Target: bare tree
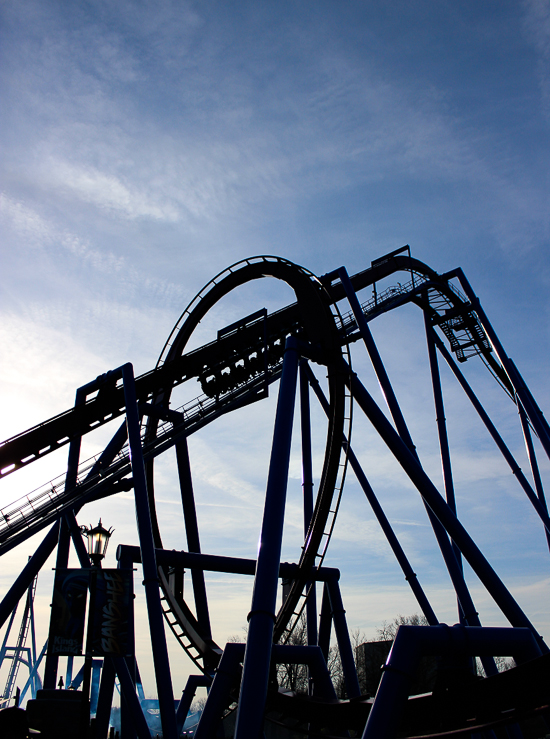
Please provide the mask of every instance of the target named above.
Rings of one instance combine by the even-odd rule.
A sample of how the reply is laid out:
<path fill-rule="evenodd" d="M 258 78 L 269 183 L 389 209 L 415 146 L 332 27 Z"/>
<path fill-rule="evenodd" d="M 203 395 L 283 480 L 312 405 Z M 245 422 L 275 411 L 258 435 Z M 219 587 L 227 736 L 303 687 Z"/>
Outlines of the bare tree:
<path fill-rule="evenodd" d="M 512 669 L 517 665 L 515 661 L 512 657 L 498 656 L 493 657 L 495 664 L 499 673 Z M 475 660 L 476 666 L 476 671 L 478 675 L 482 677 L 486 677 L 486 673 L 481 663 L 481 661 L 477 656 Z"/>
<path fill-rule="evenodd" d="M 376 629 L 377 635 L 377 641 L 394 641 L 398 628 L 402 625 L 425 626 L 429 625 L 427 619 L 422 615 L 416 613 L 406 616 L 399 614 L 391 621 L 384 621 L 381 627 Z"/>
<path fill-rule="evenodd" d="M 280 687 L 299 693 L 308 693 L 308 670 L 306 665 L 299 664 L 286 663 L 277 665 L 277 680 Z M 302 613 L 286 644 L 291 645 L 300 646 L 307 645 L 307 624 L 305 614 Z"/>
<path fill-rule="evenodd" d="M 199 697 L 194 700 L 190 708 L 190 713 L 202 712 L 206 704 L 207 697 Z"/>

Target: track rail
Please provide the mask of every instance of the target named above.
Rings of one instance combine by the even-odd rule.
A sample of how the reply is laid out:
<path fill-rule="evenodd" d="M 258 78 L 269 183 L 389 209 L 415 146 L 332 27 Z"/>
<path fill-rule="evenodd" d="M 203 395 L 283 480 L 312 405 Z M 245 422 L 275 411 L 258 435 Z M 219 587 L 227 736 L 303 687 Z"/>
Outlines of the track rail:
<path fill-rule="evenodd" d="M 407 302 L 414 302 L 431 313 L 433 324 L 440 327 L 459 361 L 465 361 L 471 356 L 480 355 L 509 392 L 513 392 L 508 377 L 492 354 L 491 347 L 475 313 L 475 308 L 445 275 L 439 275 L 424 264 L 409 257 L 397 256 L 382 262 L 376 262 L 368 269 L 353 276 L 351 280 L 356 292 L 371 286 L 375 295 L 362 305 L 366 316 L 370 320 Z M 94 394 L 83 406 L 72 408 L 0 443 L 0 479 L 69 443 L 72 439 L 87 433 L 123 415 L 125 411 L 123 389 L 106 373 L 90 383 Z M 174 332 L 206 294 L 204 289 L 192 302 L 179 320 L 154 369 L 136 378 L 136 395 L 141 402 L 147 402 L 192 378 L 206 378 L 209 372 L 231 371 L 230 360 L 235 364 L 250 349 L 250 354 L 263 348 L 263 322 L 258 320 L 241 332 L 225 337 L 186 354 L 179 354 L 172 349 L 175 338 Z M 292 304 L 268 316 L 265 324 L 269 349 L 276 351 L 282 337 L 300 328 L 302 321 L 297 303 Z M 339 336 L 342 344 L 358 339 L 357 329 L 352 314 L 344 314 Z M 412 277 L 406 281 L 387 288 L 379 294 L 375 289 L 377 283 L 400 271 Z M 345 297 L 340 283 L 321 278 L 331 302 L 336 303 Z M 222 280 L 219 275 L 211 284 L 215 286 Z"/>

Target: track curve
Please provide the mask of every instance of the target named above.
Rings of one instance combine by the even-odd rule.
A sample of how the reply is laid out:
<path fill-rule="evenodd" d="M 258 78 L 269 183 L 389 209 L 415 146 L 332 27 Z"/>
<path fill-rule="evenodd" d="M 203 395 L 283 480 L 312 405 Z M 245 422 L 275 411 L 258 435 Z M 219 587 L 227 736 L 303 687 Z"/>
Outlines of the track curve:
<path fill-rule="evenodd" d="M 345 404 L 345 372 L 338 329 L 330 308 L 331 302 L 330 295 L 317 277 L 303 268 L 279 257 L 263 256 L 244 260 L 233 265 L 210 281 L 191 302 L 178 321 L 163 349 L 157 367 L 175 360 L 183 355 L 186 346 L 197 326 L 215 304 L 234 289 L 253 280 L 270 277 L 282 280 L 292 288 L 296 294 L 299 319 L 297 327 L 298 338 L 310 344 L 314 351 L 316 361 L 327 366 L 330 408 L 324 461 L 313 516 L 304 544 L 297 574 L 276 622 L 275 639 L 279 638 L 291 618 L 306 582 L 314 566 L 330 510 L 338 475 L 342 449 L 341 442 L 344 432 Z M 202 633 L 201 625 L 188 608 L 182 619 L 181 604 L 167 585 L 168 581 L 165 573 L 161 571 L 160 579 L 164 597 L 169 607 L 164 611 L 174 634 L 171 619 L 174 615 L 192 645 L 192 651 L 182 644 L 197 665 L 196 652 L 203 657 L 203 670 L 209 669 L 218 661 L 221 651 L 216 644 Z M 150 459 L 146 466 L 147 482 L 152 525 L 156 548 L 163 548 L 156 510 L 154 492 L 154 460 Z M 158 422 L 155 418 L 148 418 L 144 439 L 147 444 L 157 435 Z M 168 407 L 171 394 L 171 387 L 153 397 L 153 405 Z"/>

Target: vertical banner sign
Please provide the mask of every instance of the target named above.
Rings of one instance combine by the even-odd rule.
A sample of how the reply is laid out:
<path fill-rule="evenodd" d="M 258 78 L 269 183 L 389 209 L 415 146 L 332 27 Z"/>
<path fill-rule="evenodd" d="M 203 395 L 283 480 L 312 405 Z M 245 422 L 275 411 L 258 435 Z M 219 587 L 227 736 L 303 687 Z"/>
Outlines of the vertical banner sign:
<path fill-rule="evenodd" d="M 130 631 L 132 620 L 133 594 L 133 571 L 114 569 L 98 569 L 97 573 L 94 614 L 93 618 L 92 653 L 96 656 L 131 656 Z"/>
<path fill-rule="evenodd" d="M 89 569 L 57 569 L 55 575 L 52 610 L 48 643 L 48 655 L 73 656 L 82 655 L 87 596 L 89 584 Z"/>

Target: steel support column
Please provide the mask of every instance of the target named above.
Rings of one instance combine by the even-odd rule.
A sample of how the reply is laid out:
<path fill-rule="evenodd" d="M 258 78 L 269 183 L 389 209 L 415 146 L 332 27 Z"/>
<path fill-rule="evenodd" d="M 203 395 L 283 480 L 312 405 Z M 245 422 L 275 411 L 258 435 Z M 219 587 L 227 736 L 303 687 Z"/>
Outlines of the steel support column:
<path fill-rule="evenodd" d="M 128 436 L 134 486 L 137 525 L 140 543 L 147 606 L 157 689 L 163 734 L 166 739 L 176 739 L 176 726 L 173 693 L 159 590 L 159 582 L 151 524 L 140 434 L 140 429 L 134 378 L 132 365 L 128 363 L 122 367 L 122 371 L 127 419 Z"/>
<path fill-rule="evenodd" d="M 128 656 L 121 658 L 125 661 L 130 679 L 134 687 L 135 693 L 137 678 L 137 663 L 135 659 L 135 639 L 134 610 L 132 606 L 130 610 L 130 617 L 128 627 Z M 131 714 L 131 703 L 125 701 L 121 695 L 121 739 L 136 739 L 136 733 Z M 128 548 L 120 545 L 117 549 L 117 569 L 124 569 L 133 571 L 133 560 L 129 555 Z M 138 561 L 141 562 L 141 550 L 137 546 L 136 548 L 139 554 Z M 138 687 L 138 695 L 141 701 L 142 697 Z M 113 669 L 116 667 L 113 661 Z"/>
<path fill-rule="evenodd" d="M 126 662 L 123 657 L 117 657 L 112 659 L 115 670 L 120 682 L 121 693 L 128 706 L 128 714 L 132 722 L 137 735 L 139 739 L 151 739 L 151 734 L 135 691 L 135 687 Z M 159 696 L 159 706 L 160 704 L 160 694 Z"/>
<path fill-rule="evenodd" d="M 539 634 L 462 525 L 458 520 L 422 468 L 368 392 L 354 374 L 350 381 L 352 393 L 371 422 L 431 509 L 450 535 L 456 542 L 465 558 L 508 620 L 514 626 L 529 628 L 538 640 L 543 651 L 549 651 Z"/>
<path fill-rule="evenodd" d="M 447 503 L 456 516 L 456 504 L 450 454 L 441 382 L 433 333 L 428 313 L 424 310 L 424 317 L 429 361 L 436 414 L 436 422 L 438 431 L 443 477 Z M 453 542 L 453 546 L 459 565 L 461 561 L 460 551 Z"/>
<path fill-rule="evenodd" d="M 108 734 L 115 681 L 115 671 L 112 659 L 106 657 L 104 660 L 98 697 L 95 724 L 95 734 L 94 739 L 107 739 Z"/>
<path fill-rule="evenodd" d="M 65 518 L 62 518 L 59 523 L 57 547 L 57 551 L 55 571 L 67 568 L 68 564 L 70 541 L 70 537 L 69 528 Z M 44 673 L 44 689 L 56 689 L 58 663 L 59 659 L 57 655 L 46 653 Z"/>
<path fill-rule="evenodd" d="M 327 582 L 324 583 L 319 622 L 318 643 L 325 660 L 328 664 L 332 623 L 332 611 Z"/>
<path fill-rule="evenodd" d="M 81 436 L 79 435 L 70 440 L 69 448 L 67 472 L 65 480 L 65 490 L 70 490 L 76 488 L 81 445 Z M 60 522 L 56 564 L 55 570 L 63 569 L 68 566 L 70 543 L 70 518 L 64 517 Z M 57 680 L 58 655 L 47 654 L 45 663 L 44 676 L 44 689 L 55 689 Z M 77 389 L 75 399 L 75 409 L 83 405 L 86 401 L 89 385 L 85 385 Z"/>
<path fill-rule="evenodd" d="M 373 511 L 402 570 L 406 580 L 409 584 L 425 617 L 430 625 L 437 625 L 439 622 L 422 588 L 414 571 L 391 526 L 355 454 L 344 435 L 342 444 L 348 455 L 348 461 Z M 320 387 L 318 381 L 309 367 L 309 381 L 324 411 L 328 416 L 329 404 Z"/>
<path fill-rule="evenodd" d="M 548 509 L 537 460 L 527 417 L 520 400 L 517 405 L 523 432 L 527 452 L 537 495 L 541 505 L 548 515 Z M 546 528 L 545 531 L 548 545 L 550 550 L 550 533 Z"/>
<path fill-rule="evenodd" d="M 299 363 L 300 410 L 301 430 L 302 464 L 303 511 L 304 519 L 304 540 L 306 539 L 313 513 L 313 483 L 312 460 L 311 433 L 310 402 L 309 395 L 308 366 L 307 359 L 302 358 Z M 314 580 L 306 583 L 305 587 L 308 594 L 306 606 L 307 645 L 317 645 L 317 616 L 316 585 Z M 308 692 L 312 696 L 313 686 L 311 671 L 308 667 Z"/>
<path fill-rule="evenodd" d="M 467 381 L 437 334 L 432 329 L 432 334 L 438 348 L 483 422 L 522 488 L 541 519 L 547 531 L 550 532 L 550 518 L 547 511 L 540 501 L 502 438 Z"/>
<path fill-rule="evenodd" d="M 265 702 L 267 692 L 275 616 L 277 590 L 284 517 L 297 378 L 298 358 L 297 341 L 290 336 L 286 342 L 277 406 L 263 520 L 258 555 L 251 610 L 248 617 L 249 627 L 244 663 L 235 734 L 236 739 L 258 739 L 262 730 Z"/>
<path fill-rule="evenodd" d="M 188 679 L 176 712 L 176 719 L 178 738 L 182 731 L 198 687 L 210 687 L 212 683 L 212 679 L 208 676 L 204 675 L 190 675 Z"/>
<path fill-rule="evenodd" d="M 345 610 L 343 604 L 340 590 L 338 580 L 332 579 L 327 582 L 328 591 L 331 605 L 332 615 L 342 666 L 348 699 L 358 698 L 361 694 L 354 657 L 345 616 Z"/>
<path fill-rule="evenodd" d="M 239 643 L 227 643 L 222 656 L 216 670 L 214 678 L 199 724 L 195 733 L 195 739 L 213 739 L 216 735 L 224 705 L 236 676 L 239 663 L 243 660 L 246 645 Z M 253 735 L 248 735 L 252 739 Z"/>
<path fill-rule="evenodd" d="M 346 270 L 343 266 L 338 271 L 339 276 L 373 365 L 383 393 L 392 416 L 399 436 L 418 461 L 418 455 L 383 363 Z M 477 612 L 463 576 L 462 570 L 445 530 L 428 505 L 426 505 L 427 513 L 459 601 L 459 606 L 467 623 L 474 626 L 480 625 Z"/>
<path fill-rule="evenodd" d="M 188 550 L 195 553 L 201 553 L 199 533 L 191 472 L 188 449 L 187 439 L 184 435 L 175 445 L 178 471 Z M 203 570 L 192 568 L 191 573 L 194 597 L 198 622 L 201 624 L 202 633 L 207 639 L 211 639 L 211 630 L 207 597 Z"/>
<path fill-rule="evenodd" d="M 519 397 L 530 419 L 549 458 L 550 458 L 550 429 L 547 422 L 514 363 L 507 355 L 498 337 L 462 269 L 459 268 L 445 275 L 450 279 L 453 275 L 457 277 L 477 315 L 479 321 L 488 337 L 503 368 L 510 380 L 515 392 Z"/>

